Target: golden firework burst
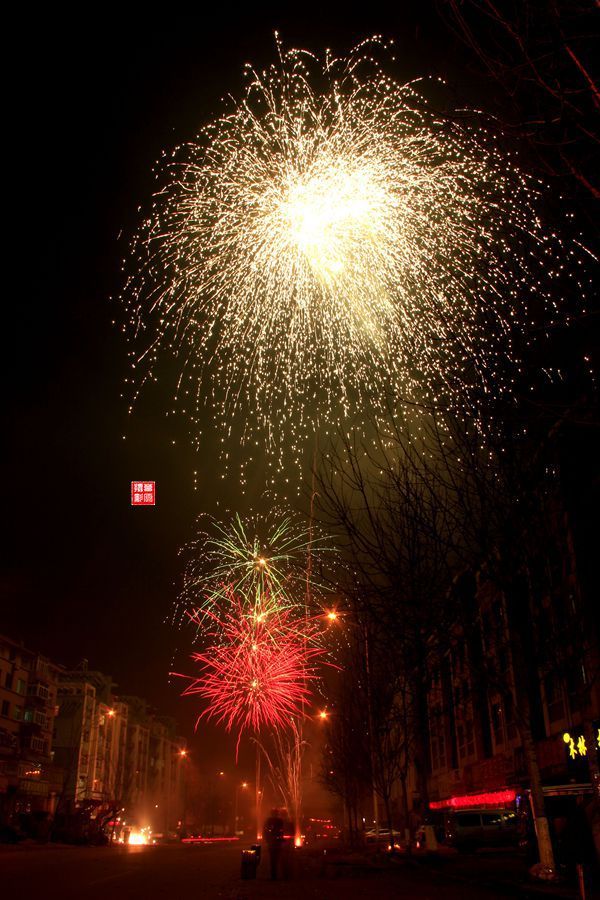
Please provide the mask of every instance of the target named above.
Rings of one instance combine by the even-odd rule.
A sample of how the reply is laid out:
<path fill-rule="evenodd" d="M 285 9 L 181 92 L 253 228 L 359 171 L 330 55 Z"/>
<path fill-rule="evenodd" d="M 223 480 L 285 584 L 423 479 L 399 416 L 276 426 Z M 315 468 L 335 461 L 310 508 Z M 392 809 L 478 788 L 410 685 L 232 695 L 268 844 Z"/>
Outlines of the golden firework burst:
<path fill-rule="evenodd" d="M 548 313 L 547 281 L 562 269 L 567 253 L 554 235 L 546 233 L 535 208 L 540 188 L 504 153 L 479 113 L 440 117 L 425 101 L 423 84 L 398 84 L 375 59 L 387 47 L 377 37 L 358 46 L 347 59 L 317 58 L 303 51 L 279 49 L 278 61 L 262 73 L 248 67 L 248 82 L 241 98 L 168 159 L 152 209 L 135 242 L 136 267 L 125 289 L 135 341 L 132 351 L 135 368 L 155 376 L 161 349 L 177 354 L 181 364 L 178 403 L 197 422 L 205 402 L 211 403 L 227 437 L 238 429 L 241 440 L 251 440 L 279 460 L 327 422 L 329 426 L 383 414 L 391 396 L 418 403 L 468 404 L 477 392 L 508 387 L 516 354 L 512 338 L 515 321 L 521 328 L 532 315 L 532 299 Z"/>

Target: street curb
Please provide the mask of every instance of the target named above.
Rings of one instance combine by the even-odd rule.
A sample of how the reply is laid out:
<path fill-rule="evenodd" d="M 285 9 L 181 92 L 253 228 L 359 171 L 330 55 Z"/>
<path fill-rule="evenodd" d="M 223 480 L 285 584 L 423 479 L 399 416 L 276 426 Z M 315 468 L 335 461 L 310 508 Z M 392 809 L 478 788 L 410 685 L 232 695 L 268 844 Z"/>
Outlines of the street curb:
<path fill-rule="evenodd" d="M 439 870 L 429 870 L 440 878 L 496 890 L 511 896 L 518 896 L 524 898 L 530 897 L 537 898 L 544 896 L 556 900 L 577 900 L 578 894 L 577 889 L 561 888 L 556 888 L 550 885 L 546 886 L 528 883 L 473 879 L 451 873 L 443 872 Z M 598 895 L 590 894 L 590 898 Z"/>

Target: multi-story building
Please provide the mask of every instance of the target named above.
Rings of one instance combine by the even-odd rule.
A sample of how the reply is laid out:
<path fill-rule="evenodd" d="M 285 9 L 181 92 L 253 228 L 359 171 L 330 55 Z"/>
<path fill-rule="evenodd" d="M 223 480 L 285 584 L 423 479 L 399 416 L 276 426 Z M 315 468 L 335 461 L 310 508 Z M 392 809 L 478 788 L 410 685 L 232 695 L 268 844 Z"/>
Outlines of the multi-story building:
<path fill-rule="evenodd" d="M 556 579 L 556 589 L 531 604 L 525 594 L 510 601 L 482 569 L 476 578 L 467 574 L 454 585 L 461 604 L 468 600 L 471 624 L 456 626 L 450 648 L 439 658 L 432 661 L 432 674 L 428 694 L 430 767 L 429 798 L 434 806 L 475 802 L 478 794 L 489 803 L 510 801 L 531 786 L 530 769 L 533 754 L 540 769 L 545 795 L 551 797 L 590 793 L 598 763 L 600 715 L 600 667 L 594 635 L 585 633 L 586 626 L 574 579 L 567 573 Z M 530 736 L 529 763 L 524 750 L 524 736 Z"/>
<path fill-rule="evenodd" d="M 64 772 L 63 798 L 65 808 L 89 805 L 111 807 L 122 802 L 125 787 L 124 776 L 127 739 L 128 706 L 113 696 L 113 679 L 97 671 L 90 671 L 85 660 L 76 670 L 62 672 L 58 689 L 59 709 L 54 738 L 55 755 Z"/>
<path fill-rule="evenodd" d="M 145 701 L 138 698 L 115 696 L 113 679 L 100 672 L 90 670 L 86 660 L 75 670 L 67 671 L 9 638 L 0 637 L 0 821 L 23 825 L 23 816 L 45 818 L 59 812 L 63 821 L 78 812 L 100 821 L 116 810 L 126 809 L 127 817 L 158 831 L 174 831 L 181 821 L 184 809 L 185 742 L 176 735 L 175 723 L 150 711 Z"/>
<path fill-rule="evenodd" d="M 127 785 L 124 804 L 127 813 L 143 825 L 150 825 L 154 831 L 167 832 L 176 830 L 182 821 L 184 814 L 185 788 L 184 784 L 187 764 L 187 753 L 184 740 L 176 735 L 176 724 L 172 719 L 155 715 L 141 698 L 123 697 L 129 708 L 129 729 L 125 773 Z"/>
<path fill-rule="evenodd" d="M 154 801 L 153 819 L 156 827 L 164 831 L 171 831 L 179 827 L 184 815 L 184 803 L 183 784 L 186 761 L 185 754 L 185 746 L 183 740 L 176 735 L 176 723 L 172 719 L 165 717 L 156 717 L 152 723 L 150 734 L 149 780 L 149 791 Z"/>
<path fill-rule="evenodd" d="M 145 822 L 149 820 L 150 810 L 150 801 L 148 789 L 150 728 L 151 720 L 147 710 L 147 703 L 139 698 L 130 696 L 122 698 L 129 708 L 129 714 L 124 776 L 125 780 L 125 805 L 131 814 Z"/>
<path fill-rule="evenodd" d="M 113 692 L 114 685 L 111 678 L 89 668 L 85 660 L 76 670 L 62 673 L 59 686 L 60 711 L 55 728 L 55 752 L 65 774 L 64 786 L 65 810 L 86 807 L 99 813 L 125 809 L 125 816 L 143 826 L 150 826 L 156 831 L 176 830 L 182 814 L 183 791 L 182 782 L 184 741 L 177 737 L 174 721 L 157 717 L 142 699 L 129 696 L 117 697 Z"/>
<path fill-rule="evenodd" d="M 54 763 L 52 743 L 53 724 L 57 711 L 57 685 L 60 669 L 46 658 L 26 648 L 22 644 L 0 635 L 0 811 L 5 819 L 11 821 L 20 816 L 35 816 L 39 819 L 54 812 L 60 788 L 61 774 Z"/>

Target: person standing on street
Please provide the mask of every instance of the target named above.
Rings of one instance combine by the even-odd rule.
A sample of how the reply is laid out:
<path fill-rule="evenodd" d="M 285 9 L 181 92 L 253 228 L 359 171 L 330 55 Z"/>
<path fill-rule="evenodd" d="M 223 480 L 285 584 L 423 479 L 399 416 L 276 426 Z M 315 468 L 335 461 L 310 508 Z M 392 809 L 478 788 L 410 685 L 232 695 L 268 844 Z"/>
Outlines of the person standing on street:
<path fill-rule="evenodd" d="M 271 879 L 276 880 L 279 874 L 281 854 L 283 850 L 284 836 L 284 820 L 278 809 L 273 809 L 270 816 L 266 820 L 263 832 L 269 853 Z"/>

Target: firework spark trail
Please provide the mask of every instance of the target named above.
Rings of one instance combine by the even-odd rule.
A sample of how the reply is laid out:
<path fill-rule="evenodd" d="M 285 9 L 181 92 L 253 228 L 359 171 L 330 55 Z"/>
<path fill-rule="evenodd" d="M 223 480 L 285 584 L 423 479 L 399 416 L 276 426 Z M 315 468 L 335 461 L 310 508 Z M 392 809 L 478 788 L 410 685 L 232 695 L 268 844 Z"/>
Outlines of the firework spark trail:
<path fill-rule="evenodd" d="M 475 112 L 455 118 L 436 116 L 413 84 L 398 85 L 373 58 L 386 47 L 380 39 L 361 43 L 346 59 L 321 61 L 304 51 L 279 49 L 279 61 L 261 74 L 248 67 L 249 84 L 232 109 L 204 128 L 197 139 L 176 149 L 166 166 L 166 180 L 134 245 L 136 269 L 124 290 L 133 332 L 141 342 L 132 349 L 133 364 L 153 379 L 160 352 L 177 353 L 183 370 L 177 400 L 197 424 L 201 407 L 209 400 L 222 426 L 225 457 L 228 437 L 238 426 L 245 439 L 281 458 L 285 444 L 296 454 L 319 424 L 339 425 L 349 415 L 383 414 L 389 393 L 412 402 L 468 404 L 472 392 L 510 387 L 513 329 L 525 327 L 536 309 L 547 322 L 553 313 L 548 284 L 561 275 L 574 251 L 545 231 L 536 209 L 543 187 L 522 173 Z"/>
<path fill-rule="evenodd" d="M 224 523 L 206 515 L 200 518 L 205 523 L 195 539 L 183 550 L 190 555 L 184 571 L 184 586 L 176 604 L 175 616 L 184 621 L 191 610 L 195 611 L 193 621 L 201 627 L 205 613 L 228 608 L 231 594 L 244 598 L 245 608 L 255 615 L 294 608 L 298 609 L 306 603 L 308 557 L 319 565 L 332 549 L 320 532 L 313 534 L 299 517 L 275 507 L 270 513 L 243 518 L 237 514 Z M 318 600 L 323 592 L 318 577 L 310 574 L 310 592 Z"/>
<path fill-rule="evenodd" d="M 238 746 L 243 732 L 248 730 L 258 733 L 265 727 L 275 730 L 288 727 L 293 719 L 304 714 L 304 708 L 319 677 L 317 661 L 325 655 L 321 640 L 322 624 L 318 618 L 311 618 L 286 610 L 258 616 L 249 613 L 242 598 L 229 593 L 229 611 L 221 614 L 209 613 L 214 625 L 215 643 L 192 657 L 202 668 L 201 676 L 192 679 L 183 695 L 197 695 L 208 702 L 198 721 L 204 717 L 224 725 L 227 730 L 238 729 Z"/>
<path fill-rule="evenodd" d="M 265 758 L 269 767 L 271 781 L 275 790 L 280 793 L 287 810 L 294 824 L 295 841 L 298 845 L 301 840 L 302 773 L 303 755 L 308 744 L 302 737 L 302 723 L 291 720 L 286 730 L 276 730 L 272 736 L 272 752 L 257 738 L 253 739 Z"/>

